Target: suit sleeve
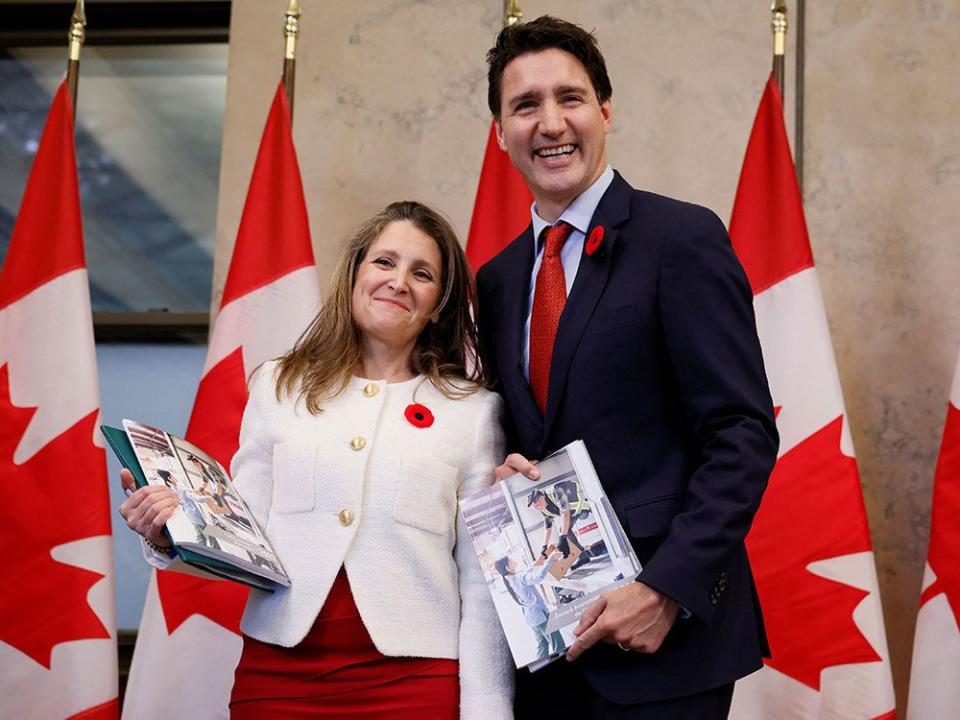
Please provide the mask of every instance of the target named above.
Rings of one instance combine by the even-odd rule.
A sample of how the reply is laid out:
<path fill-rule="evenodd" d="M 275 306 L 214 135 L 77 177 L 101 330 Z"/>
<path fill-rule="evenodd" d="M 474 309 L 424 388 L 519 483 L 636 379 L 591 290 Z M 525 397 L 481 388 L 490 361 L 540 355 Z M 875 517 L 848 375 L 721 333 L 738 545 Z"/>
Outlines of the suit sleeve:
<path fill-rule="evenodd" d="M 664 336 L 697 459 L 689 480 L 683 510 L 673 518 L 666 538 L 641 573 L 642 582 L 670 597 L 709 625 L 719 602 L 713 590 L 747 534 L 777 456 L 778 436 L 757 333 L 750 288 L 720 220 L 704 208 L 694 208 L 673 225 L 662 248 L 659 294 L 659 309 Z"/>
<path fill-rule="evenodd" d="M 512 720 L 514 668 L 509 650 L 484 575 L 462 516 L 458 511 L 455 556 L 458 568 L 461 605 L 459 649 L 461 719 L 466 720 Z M 472 455 L 467 472 L 459 487 L 458 498 L 464 498 L 492 484 L 494 469 L 503 457 L 503 436 L 500 426 L 502 402 L 498 395 L 488 394 L 483 400 L 482 409 L 478 414 L 476 432 Z"/>

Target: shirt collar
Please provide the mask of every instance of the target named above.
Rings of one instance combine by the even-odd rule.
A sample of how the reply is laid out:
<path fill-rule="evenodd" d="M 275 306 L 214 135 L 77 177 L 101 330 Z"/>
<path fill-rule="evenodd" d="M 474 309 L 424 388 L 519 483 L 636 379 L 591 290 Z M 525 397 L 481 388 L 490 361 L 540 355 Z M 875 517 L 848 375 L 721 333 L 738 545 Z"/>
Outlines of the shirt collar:
<path fill-rule="evenodd" d="M 608 165 L 602 174 L 564 210 L 557 222 L 566 222 L 585 235 L 602 197 L 614 179 L 614 170 Z M 539 251 L 541 234 L 545 228 L 550 226 L 551 224 L 538 215 L 535 201 L 531 206 L 532 223 L 536 250 Z"/>

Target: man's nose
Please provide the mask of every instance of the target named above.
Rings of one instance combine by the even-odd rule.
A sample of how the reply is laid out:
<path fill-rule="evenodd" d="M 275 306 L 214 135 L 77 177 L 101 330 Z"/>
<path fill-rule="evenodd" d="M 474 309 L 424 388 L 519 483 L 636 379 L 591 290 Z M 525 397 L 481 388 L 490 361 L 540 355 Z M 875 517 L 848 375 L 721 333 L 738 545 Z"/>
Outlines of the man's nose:
<path fill-rule="evenodd" d="M 545 103 L 542 108 L 540 122 L 540 129 L 543 134 L 550 136 L 555 136 L 561 134 L 565 128 L 565 118 L 561 107 L 555 103 Z"/>

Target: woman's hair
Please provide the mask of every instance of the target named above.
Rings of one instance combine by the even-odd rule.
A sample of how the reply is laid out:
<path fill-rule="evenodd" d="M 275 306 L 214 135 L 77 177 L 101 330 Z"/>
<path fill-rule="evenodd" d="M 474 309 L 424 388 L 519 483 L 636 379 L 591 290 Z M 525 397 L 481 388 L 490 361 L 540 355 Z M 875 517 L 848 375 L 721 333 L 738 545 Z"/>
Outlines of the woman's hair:
<path fill-rule="evenodd" d="M 308 411 L 315 414 L 322 411 L 321 404 L 343 391 L 361 358 L 359 331 L 353 318 L 352 299 L 358 268 L 370 246 L 390 223 L 408 221 L 436 242 L 442 259 L 441 294 L 434 315 L 438 322 L 428 322 L 416 341 L 410 360 L 412 370 L 427 377 L 435 387 L 447 397 L 456 398 L 471 394 L 488 383 L 479 359 L 479 338 L 470 311 L 470 303 L 473 297 L 473 276 L 466 257 L 450 223 L 437 212 L 418 202 L 403 201 L 392 203 L 361 225 L 350 240 L 339 262 L 321 309 L 290 352 L 279 359 L 276 386 L 277 398 L 295 393 L 305 399 Z"/>
<path fill-rule="evenodd" d="M 505 587 L 512 598 L 517 604 L 522 606 L 522 604 L 511 585 L 506 579 L 507 575 L 511 574 L 508 569 L 510 559 L 505 556 L 495 561 L 494 566 L 498 573 L 502 576 Z"/>

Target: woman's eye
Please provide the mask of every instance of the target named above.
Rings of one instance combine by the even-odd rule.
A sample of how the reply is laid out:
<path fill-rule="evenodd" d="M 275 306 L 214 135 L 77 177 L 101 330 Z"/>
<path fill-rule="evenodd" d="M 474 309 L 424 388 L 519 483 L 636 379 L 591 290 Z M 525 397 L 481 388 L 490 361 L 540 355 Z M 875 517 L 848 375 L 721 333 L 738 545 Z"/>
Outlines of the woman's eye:
<path fill-rule="evenodd" d="M 390 267 L 392 264 L 389 258 L 381 257 L 374 260 L 373 263 L 379 265 L 383 267 Z"/>
<path fill-rule="evenodd" d="M 432 281 L 433 277 L 429 272 L 420 270 L 422 271 L 416 271 L 415 276 L 418 278 L 427 281 Z"/>

